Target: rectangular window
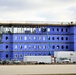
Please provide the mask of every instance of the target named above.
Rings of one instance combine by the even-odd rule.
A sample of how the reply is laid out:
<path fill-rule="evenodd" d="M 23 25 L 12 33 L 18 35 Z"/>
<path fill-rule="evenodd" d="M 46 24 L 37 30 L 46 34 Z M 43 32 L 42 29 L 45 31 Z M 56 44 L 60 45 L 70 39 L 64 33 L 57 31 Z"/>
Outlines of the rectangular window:
<path fill-rule="evenodd" d="M 50 32 L 50 28 L 48 28 L 47 31 Z"/>
<path fill-rule="evenodd" d="M 59 40 L 59 37 L 57 37 L 57 40 Z"/>
<path fill-rule="evenodd" d="M 41 49 L 41 46 L 39 46 L 39 49 Z"/>
<path fill-rule="evenodd" d="M 61 40 L 64 40 L 63 36 L 62 38 L 61 36 Z"/>
<path fill-rule="evenodd" d="M 57 46 L 57 50 L 58 49 L 61 47 Z"/>
<path fill-rule="evenodd" d="M 24 37 L 24 40 L 27 40 L 27 37 Z"/>
<path fill-rule="evenodd" d="M 22 49 L 22 46 L 20 44 L 20 49 Z"/>
<path fill-rule="evenodd" d="M 42 37 L 38 37 L 39 41 L 41 38 Z"/>
<path fill-rule="evenodd" d="M 34 46 L 34 49 L 36 49 L 36 46 Z"/>
<path fill-rule="evenodd" d="M 57 27 L 57 31 L 59 31 L 59 29 Z"/>
<path fill-rule="evenodd" d="M 22 40 L 22 36 L 20 36 L 20 40 Z"/>
<path fill-rule="evenodd" d="M 66 29 L 66 32 L 68 32 L 68 29 Z"/>
<path fill-rule="evenodd" d="M 52 31 L 54 31 L 54 28 L 52 28 Z"/>
<path fill-rule="evenodd" d="M 66 37 L 66 40 L 68 40 L 68 37 Z"/>
<path fill-rule="evenodd" d="M 36 40 L 36 37 L 34 37 L 34 40 Z"/>
<path fill-rule="evenodd" d="M 29 50 L 30 49 L 33 47 L 29 46 Z"/>
<path fill-rule="evenodd" d="M 46 46 L 43 46 L 43 49 L 46 49 Z"/>
<path fill-rule="evenodd" d="M 41 30 L 42 32 L 46 32 L 47 31 L 45 27 L 42 27 Z"/>
<path fill-rule="evenodd" d="M 6 40 L 8 40 L 8 36 L 6 36 Z"/>
<path fill-rule="evenodd" d="M 55 46 L 52 46 L 53 49 L 55 49 Z"/>
<path fill-rule="evenodd" d="M 43 37 L 43 40 L 45 40 L 45 37 Z"/>
<path fill-rule="evenodd" d="M 68 46 L 66 46 L 66 49 L 68 49 Z"/>
<path fill-rule="evenodd" d="M 50 37 L 48 37 L 48 40 L 50 40 Z"/>
<path fill-rule="evenodd" d="M 19 39 L 17 38 L 19 37 L 15 36 L 15 40 Z"/>
<path fill-rule="evenodd" d="M 29 40 L 32 40 L 31 36 L 30 38 L 29 36 Z"/>
<path fill-rule="evenodd" d="M 17 45 L 15 45 L 16 50 L 17 49 Z"/>
<path fill-rule="evenodd" d="M 64 49 L 64 46 L 61 46 L 62 49 Z"/>
<path fill-rule="evenodd" d="M 20 54 L 20 58 L 22 58 L 22 54 Z"/>
<path fill-rule="evenodd" d="M 8 45 L 6 45 L 6 49 L 8 49 Z"/>
<path fill-rule="evenodd" d="M 62 27 L 61 32 L 63 32 L 63 28 Z"/>
<path fill-rule="evenodd" d="M 52 37 L 52 40 L 54 40 L 54 37 Z"/>
<path fill-rule="evenodd" d="M 39 28 L 39 31 L 41 31 L 41 28 Z"/>
<path fill-rule="evenodd" d="M 14 54 L 14 58 L 18 58 L 18 54 Z"/>
<path fill-rule="evenodd" d="M 26 49 L 27 47 L 25 44 L 24 48 Z"/>

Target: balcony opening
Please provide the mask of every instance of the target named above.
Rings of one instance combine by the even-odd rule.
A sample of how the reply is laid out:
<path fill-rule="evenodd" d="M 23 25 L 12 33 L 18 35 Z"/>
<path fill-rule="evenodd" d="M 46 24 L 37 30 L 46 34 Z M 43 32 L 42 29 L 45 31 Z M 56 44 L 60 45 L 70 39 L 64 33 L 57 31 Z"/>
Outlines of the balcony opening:
<path fill-rule="evenodd" d="M 57 37 L 57 40 L 59 40 L 59 37 Z"/>
<path fill-rule="evenodd" d="M 6 50 L 8 47 L 8 45 L 6 45 Z"/>
<path fill-rule="evenodd" d="M 61 36 L 61 40 L 64 40 L 63 36 L 62 38 Z"/>
<path fill-rule="evenodd" d="M 54 37 L 52 37 L 52 40 L 54 40 Z"/>
<path fill-rule="evenodd" d="M 48 40 L 50 40 L 50 37 L 48 37 Z"/>
<path fill-rule="evenodd" d="M 53 49 L 55 49 L 55 46 L 52 46 Z"/>
<path fill-rule="evenodd" d="M 66 32 L 68 32 L 68 29 L 66 29 Z"/>
<path fill-rule="evenodd" d="M 58 49 L 61 47 L 57 46 L 57 50 Z"/>
<path fill-rule="evenodd" d="M 6 58 L 8 58 L 8 54 L 6 54 Z"/>
<path fill-rule="evenodd" d="M 44 27 L 42 27 L 41 30 L 42 32 L 46 32 L 46 28 Z"/>
<path fill-rule="evenodd" d="M 22 54 L 20 54 L 20 58 L 22 58 Z"/>
<path fill-rule="evenodd" d="M 68 37 L 66 37 L 66 40 L 68 40 Z"/>
<path fill-rule="evenodd" d="M 57 27 L 57 31 L 59 31 L 59 29 Z"/>
<path fill-rule="evenodd" d="M 22 49 L 22 46 L 20 44 L 20 49 Z"/>
<path fill-rule="evenodd" d="M 66 49 L 68 49 L 68 46 L 66 46 Z"/>
<path fill-rule="evenodd" d="M 8 40 L 8 36 L 6 36 L 6 40 Z"/>
<path fill-rule="evenodd" d="M 64 46 L 61 46 L 62 49 L 64 49 Z"/>

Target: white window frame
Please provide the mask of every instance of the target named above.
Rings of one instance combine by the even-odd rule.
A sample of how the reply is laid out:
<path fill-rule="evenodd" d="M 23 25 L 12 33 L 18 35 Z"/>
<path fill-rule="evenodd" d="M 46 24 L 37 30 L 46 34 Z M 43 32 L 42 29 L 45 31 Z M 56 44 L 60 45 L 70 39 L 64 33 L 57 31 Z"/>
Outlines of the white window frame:
<path fill-rule="evenodd" d="M 58 49 L 61 47 L 57 46 L 57 50 Z"/>
<path fill-rule="evenodd" d="M 17 38 L 19 37 L 15 36 L 15 40 L 19 39 Z"/>
<path fill-rule="evenodd" d="M 25 35 L 24 40 L 27 40 L 27 37 Z"/>
<path fill-rule="evenodd" d="M 41 28 L 39 28 L 39 31 L 41 31 Z"/>
<path fill-rule="evenodd" d="M 43 49 L 46 49 L 46 46 L 43 46 Z"/>
<path fill-rule="evenodd" d="M 43 41 L 44 40 L 47 38 L 43 37 Z"/>
<path fill-rule="evenodd" d="M 33 47 L 29 46 L 29 50 L 30 49 Z"/>
<path fill-rule="evenodd" d="M 31 36 L 30 38 L 29 36 L 29 40 L 32 40 Z"/>
<path fill-rule="evenodd" d="M 15 49 L 17 49 L 17 45 L 15 45 Z"/>
<path fill-rule="evenodd" d="M 34 35 L 34 40 L 36 40 L 36 37 Z"/>
<path fill-rule="evenodd" d="M 36 46 L 34 46 L 34 49 L 36 49 Z"/>
<path fill-rule="evenodd" d="M 22 36 L 20 36 L 20 40 L 22 40 Z"/>
<path fill-rule="evenodd" d="M 27 47 L 25 44 L 24 48 L 26 49 Z"/>
<path fill-rule="evenodd" d="M 38 37 L 38 40 L 41 40 L 41 37 Z"/>
<path fill-rule="evenodd" d="M 39 49 L 41 49 L 41 46 L 39 46 Z"/>
<path fill-rule="evenodd" d="M 20 49 L 22 49 L 22 45 L 20 45 Z"/>
<path fill-rule="evenodd" d="M 48 28 L 47 31 L 50 32 L 50 28 Z"/>

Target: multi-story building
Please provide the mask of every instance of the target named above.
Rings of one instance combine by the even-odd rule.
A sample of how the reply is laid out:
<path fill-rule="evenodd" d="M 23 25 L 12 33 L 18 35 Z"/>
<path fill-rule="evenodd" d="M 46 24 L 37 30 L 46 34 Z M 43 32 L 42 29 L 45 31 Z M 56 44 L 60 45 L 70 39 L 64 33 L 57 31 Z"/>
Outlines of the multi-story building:
<path fill-rule="evenodd" d="M 25 24 L 21 23 L 0 23 L 0 60 L 7 60 L 16 59 L 23 60 L 23 57 L 26 56 L 40 56 L 40 55 L 44 56 L 48 56 L 48 55 L 52 56 L 54 55 L 54 51 L 76 51 L 76 24 L 72 24 L 68 25 L 68 24 L 63 25 L 59 24 L 40 24 L 24 23 Z"/>

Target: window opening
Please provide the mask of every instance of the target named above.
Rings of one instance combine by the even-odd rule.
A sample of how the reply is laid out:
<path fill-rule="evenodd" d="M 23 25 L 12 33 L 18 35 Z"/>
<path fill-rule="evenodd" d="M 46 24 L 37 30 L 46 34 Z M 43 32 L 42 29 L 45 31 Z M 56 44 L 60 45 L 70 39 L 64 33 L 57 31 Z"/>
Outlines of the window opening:
<path fill-rule="evenodd" d="M 61 47 L 57 46 L 57 50 L 58 49 Z"/>
<path fill-rule="evenodd" d="M 66 46 L 66 49 L 68 49 L 68 46 Z"/>
<path fill-rule="evenodd" d="M 8 47 L 8 45 L 6 45 L 6 50 Z"/>
<path fill-rule="evenodd" d="M 6 58 L 8 58 L 8 54 L 6 54 Z"/>
<path fill-rule="evenodd" d="M 55 46 L 51 47 L 54 49 L 55 49 Z"/>
<path fill-rule="evenodd" d="M 8 40 L 8 36 L 6 36 L 6 40 Z"/>
<path fill-rule="evenodd" d="M 52 37 L 52 40 L 54 40 L 54 37 Z"/>
<path fill-rule="evenodd" d="M 64 49 L 64 46 L 62 46 L 62 49 Z"/>
<path fill-rule="evenodd" d="M 57 37 L 57 40 L 59 40 L 59 37 Z"/>

